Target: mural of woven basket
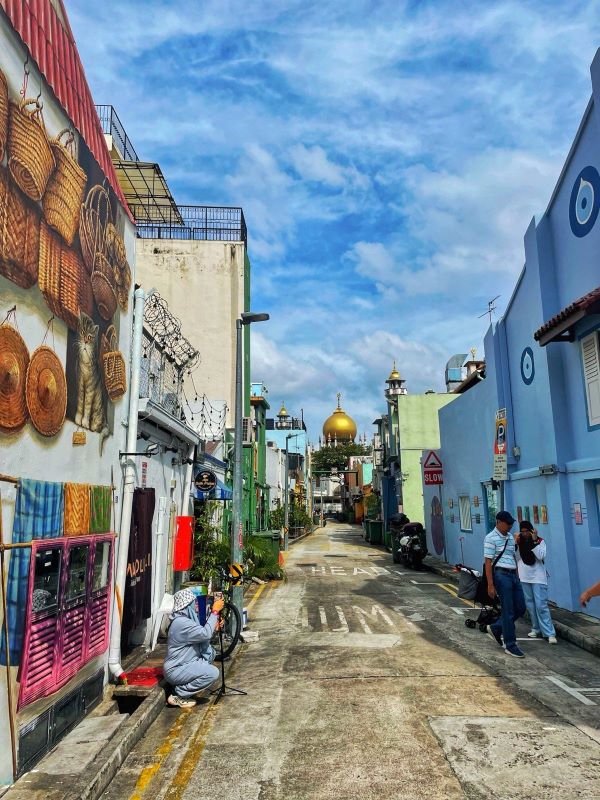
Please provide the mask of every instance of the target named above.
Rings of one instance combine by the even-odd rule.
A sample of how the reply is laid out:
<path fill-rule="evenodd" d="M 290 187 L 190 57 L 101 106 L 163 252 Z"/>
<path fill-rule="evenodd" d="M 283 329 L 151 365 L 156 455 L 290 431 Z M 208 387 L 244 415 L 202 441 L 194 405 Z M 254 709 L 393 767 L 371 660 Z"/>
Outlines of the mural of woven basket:
<path fill-rule="evenodd" d="M 106 226 L 110 222 L 111 212 L 111 206 L 108 192 L 100 185 L 95 185 L 90 189 L 81 209 L 79 234 L 85 266 L 90 274 L 95 270 L 96 254 L 100 253 L 104 258 L 108 258 L 106 235 Z"/>
<path fill-rule="evenodd" d="M 65 129 L 54 139 L 50 143 L 56 164 L 56 168 L 49 180 L 43 199 L 44 216 L 48 224 L 61 235 L 68 245 L 72 243 L 78 228 L 87 177 L 84 171 L 77 162 L 75 154 L 74 135 L 70 129 Z"/>
<path fill-rule="evenodd" d="M 3 159 L 7 144 L 8 134 L 9 104 L 7 80 L 4 74 L 0 69 L 0 160 Z"/>
<path fill-rule="evenodd" d="M 42 199 L 49 179 L 55 168 L 55 161 L 48 139 L 42 117 L 42 104 L 34 99 L 24 99 L 18 104 L 10 101 L 8 140 L 8 150 L 9 154 L 8 167 L 15 182 L 24 193 L 33 200 L 38 201 Z"/>
<path fill-rule="evenodd" d="M 98 309 L 99 313 L 105 320 L 110 321 L 114 315 L 117 305 L 117 298 L 115 290 L 114 271 L 108 259 L 101 253 L 97 253 L 91 278 L 92 288 Z"/>
<path fill-rule="evenodd" d="M 114 402 L 125 394 L 127 386 L 126 379 L 126 370 L 124 358 L 122 354 L 118 349 L 118 340 L 114 326 L 111 325 L 106 332 L 103 343 L 104 348 L 109 347 L 110 349 L 104 352 L 102 356 L 103 362 L 104 380 L 109 399 Z"/>
<path fill-rule="evenodd" d="M 26 199 L 24 195 L 13 185 L 7 170 L 0 166 L 0 273 L 14 283 L 25 289 L 31 288 L 38 280 L 38 265 L 40 222 L 40 213 L 37 207 Z"/>
<path fill-rule="evenodd" d="M 70 329 L 76 331 L 78 326 L 80 313 L 83 309 L 88 314 L 89 302 L 85 297 L 84 268 L 80 256 L 74 249 L 66 247 L 46 223 L 42 221 L 40 235 L 39 286 L 49 308 L 55 315 L 64 321 Z M 90 281 L 86 274 L 85 278 Z"/>
<path fill-rule="evenodd" d="M 93 316 L 94 298 L 90 276 L 84 266 L 81 272 L 80 295 L 79 299 L 80 307 L 80 311 L 84 313 L 91 318 Z"/>

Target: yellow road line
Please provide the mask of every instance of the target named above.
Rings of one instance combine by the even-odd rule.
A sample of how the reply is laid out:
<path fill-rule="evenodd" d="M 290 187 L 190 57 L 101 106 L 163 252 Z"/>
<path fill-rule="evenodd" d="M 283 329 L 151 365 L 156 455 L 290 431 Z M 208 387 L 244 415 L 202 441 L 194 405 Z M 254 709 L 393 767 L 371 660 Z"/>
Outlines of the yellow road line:
<path fill-rule="evenodd" d="M 192 740 L 183 760 L 176 773 L 164 797 L 164 800 L 180 800 L 184 793 L 198 765 L 198 763 L 205 748 L 208 735 L 211 729 L 219 707 L 213 704 L 208 710 L 198 730 Z"/>
<path fill-rule="evenodd" d="M 189 718 L 187 712 L 183 711 L 178 716 L 175 722 L 169 730 L 165 739 L 155 752 L 154 757 L 154 761 L 143 769 L 136 783 L 133 794 L 131 795 L 130 800 L 142 800 L 146 790 L 161 767 L 165 759 L 169 754 L 178 738 L 185 723 Z"/>
<path fill-rule="evenodd" d="M 261 584 L 255 592 L 252 597 L 252 598 L 248 604 L 247 608 L 248 612 L 254 605 L 257 601 L 260 596 L 265 589 L 268 584 Z"/>
<path fill-rule="evenodd" d="M 455 597 L 458 597 L 457 593 L 454 589 L 449 587 L 450 586 L 442 583 L 436 583 L 435 585 L 442 589 L 448 593 Z"/>

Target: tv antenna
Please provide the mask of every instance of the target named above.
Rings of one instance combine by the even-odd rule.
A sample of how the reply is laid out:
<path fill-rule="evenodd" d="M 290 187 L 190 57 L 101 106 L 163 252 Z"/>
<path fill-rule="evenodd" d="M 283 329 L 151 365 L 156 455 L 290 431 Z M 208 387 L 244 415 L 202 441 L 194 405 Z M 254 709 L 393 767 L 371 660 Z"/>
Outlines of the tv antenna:
<path fill-rule="evenodd" d="M 482 318 L 489 315 L 489 321 L 492 325 L 493 313 L 496 309 L 495 302 L 502 295 L 499 295 L 488 301 L 488 310 L 477 318 Z"/>

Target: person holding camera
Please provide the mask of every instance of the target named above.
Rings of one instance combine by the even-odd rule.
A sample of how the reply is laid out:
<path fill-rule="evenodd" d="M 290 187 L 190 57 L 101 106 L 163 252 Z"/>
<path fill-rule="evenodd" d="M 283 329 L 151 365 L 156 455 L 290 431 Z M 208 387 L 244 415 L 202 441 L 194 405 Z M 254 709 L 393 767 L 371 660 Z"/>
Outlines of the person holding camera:
<path fill-rule="evenodd" d="M 532 629 L 527 636 L 531 638 L 538 638 L 543 636 L 551 644 L 557 644 L 556 634 L 548 605 L 547 592 L 547 575 L 545 566 L 546 550 L 546 544 L 530 521 L 524 519 L 520 524 L 520 531 L 515 538 L 517 549 L 517 563 L 519 576 L 532 625 Z"/>
<path fill-rule="evenodd" d="M 485 537 L 484 544 L 485 571 L 488 595 L 493 600 L 498 594 L 501 604 L 501 616 L 496 622 L 488 626 L 488 633 L 499 645 L 504 647 L 505 654 L 523 659 L 524 654 L 516 643 L 515 621 L 524 615 L 526 608 L 523 592 L 517 571 L 515 552 L 515 544 L 510 532 L 515 520 L 508 511 L 500 511 L 496 516 L 496 527 Z"/>
<path fill-rule="evenodd" d="M 203 625 L 199 618 L 198 595 L 188 588 L 174 594 L 174 605 L 167 640 L 167 652 L 163 669 L 165 678 L 174 688 L 167 700 L 168 705 L 185 709 L 189 709 L 196 705 L 195 695 L 212 684 L 219 677 L 219 671 L 212 663 L 215 657 L 215 652 L 210 643 L 213 634 L 222 624 L 219 616 L 224 604 L 222 597 L 214 600 L 208 620 Z"/>

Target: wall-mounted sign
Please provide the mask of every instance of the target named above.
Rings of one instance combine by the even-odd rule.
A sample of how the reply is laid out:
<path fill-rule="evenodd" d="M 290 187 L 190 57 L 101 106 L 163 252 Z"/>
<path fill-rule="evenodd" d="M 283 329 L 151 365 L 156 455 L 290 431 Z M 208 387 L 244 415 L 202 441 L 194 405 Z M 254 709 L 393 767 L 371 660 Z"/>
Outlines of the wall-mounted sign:
<path fill-rule="evenodd" d="M 506 409 L 501 409 L 496 412 L 496 420 L 495 425 L 496 431 L 494 445 L 493 478 L 496 481 L 504 481 L 508 479 L 507 464 L 507 424 Z"/>
<path fill-rule="evenodd" d="M 574 520 L 576 525 L 583 525 L 583 516 L 582 505 L 579 503 L 573 503 Z"/>
<path fill-rule="evenodd" d="M 539 509 L 538 505 L 533 505 L 533 520 L 534 524 L 539 524 L 540 520 L 539 513 Z"/>
<path fill-rule="evenodd" d="M 534 354 L 531 347 L 526 347 L 523 351 L 521 357 L 520 369 L 523 382 L 527 385 L 530 385 L 533 381 L 535 374 Z"/>
<path fill-rule="evenodd" d="M 548 517 L 547 506 L 545 505 L 541 505 L 540 509 L 541 523 L 543 524 L 547 524 L 548 522 Z"/>
<path fill-rule="evenodd" d="M 478 507 L 480 503 L 480 499 L 479 496 L 474 496 L 473 499 L 473 505 L 476 507 Z"/>
<path fill-rule="evenodd" d="M 600 207 L 600 176 L 597 170 L 592 166 L 587 166 L 581 170 L 574 183 L 571 194 L 569 208 L 569 219 L 571 230 L 576 237 L 581 238 L 587 235 L 592 229 L 596 221 Z"/>
<path fill-rule="evenodd" d="M 213 491 L 217 485 L 217 478 L 214 472 L 210 470 L 202 470 L 197 473 L 194 481 L 194 485 L 197 490 L 206 493 Z"/>
<path fill-rule="evenodd" d="M 142 460 L 141 467 L 141 488 L 147 488 L 147 478 L 148 462 Z"/>
<path fill-rule="evenodd" d="M 439 485 L 443 484 L 443 466 L 439 457 L 431 450 L 426 457 L 423 464 L 424 476 L 424 481 L 425 485 Z"/>

